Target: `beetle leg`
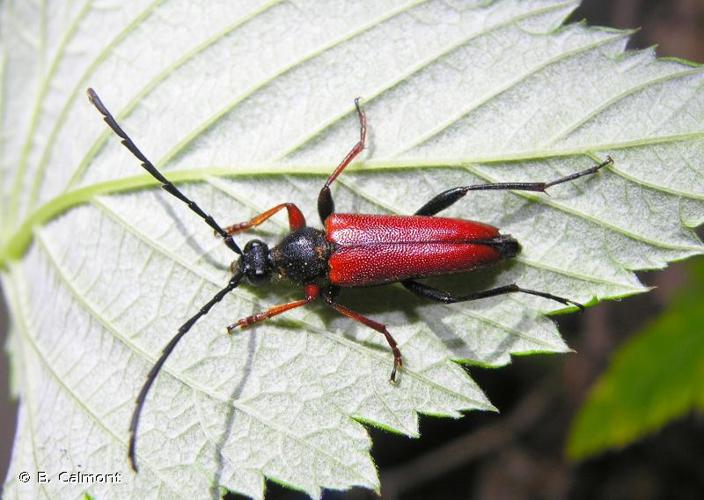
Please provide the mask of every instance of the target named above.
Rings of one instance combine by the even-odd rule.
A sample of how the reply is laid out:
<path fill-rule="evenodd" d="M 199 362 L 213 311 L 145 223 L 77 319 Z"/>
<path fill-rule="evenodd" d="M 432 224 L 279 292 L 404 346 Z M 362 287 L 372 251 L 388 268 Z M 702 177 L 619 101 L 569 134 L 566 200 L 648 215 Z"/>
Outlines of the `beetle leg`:
<path fill-rule="evenodd" d="M 431 287 L 427 285 L 414 280 L 405 280 L 401 282 L 408 290 L 417 295 L 432 300 L 448 304 L 453 303 L 476 300 L 511 293 L 519 292 L 537 296 L 559 302 L 565 305 L 570 305 L 578 307 L 581 311 L 585 309 L 583 305 L 571 300 L 544 292 L 519 287 L 515 283 L 508 285 L 463 295 L 457 296 L 445 291 Z"/>
<path fill-rule="evenodd" d="M 318 285 L 312 284 L 305 285 L 306 298 L 299 300 L 271 307 L 267 310 L 260 313 L 243 318 L 234 323 L 227 326 L 228 333 L 232 334 L 236 327 L 245 328 L 253 324 L 270 318 L 288 311 L 308 304 L 319 297 L 320 293 L 320 289 Z"/>
<path fill-rule="evenodd" d="M 282 203 L 254 217 L 248 221 L 230 225 L 224 228 L 228 235 L 233 235 L 259 225 L 284 208 L 287 210 L 290 230 L 293 231 L 300 229 L 306 226 L 305 217 L 297 206 L 292 203 Z"/>
<path fill-rule="evenodd" d="M 337 287 L 330 287 L 324 291 L 323 295 L 325 302 L 341 314 L 361 323 L 384 335 L 392 351 L 394 358 L 393 368 L 390 377 L 390 381 L 394 383 L 397 381 L 397 371 L 401 369 L 403 365 L 402 356 L 395 340 L 384 325 L 364 316 L 359 313 L 337 303 L 335 299 L 337 292 Z"/>
<path fill-rule="evenodd" d="M 593 174 L 602 168 L 613 163 L 613 159 L 609 155 L 605 161 L 589 168 L 548 182 L 536 182 L 524 183 L 520 182 L 512 183 L 491 183 L 475 185 L 455 187 L 442 192 L 434 197 L 415 212 L 415 215 L 422 215 L 431 216 L 449 207 L 466 195 L 468 191 L 483 190 L 518 190 L 540 192 L 545 192 L 546 189 L 555 185 L 571 181 L 584 176 Z"/>
<path fill-rule="evenodd" d="M 318 210 L 321 221 L 324 225 L 326 219 L 334 212 L 334 203 L 330 189 L 331 184 L 338 176 L 364 148 L 366 139 L 366 131 L 367 129 L 366 116 L 359 104 L 359 97 L 354 101 L 358 116 L 360 125 L 360 139 L 353 147 L 329 177 L 325 183 L 319 194 L 318 201 Z"/>

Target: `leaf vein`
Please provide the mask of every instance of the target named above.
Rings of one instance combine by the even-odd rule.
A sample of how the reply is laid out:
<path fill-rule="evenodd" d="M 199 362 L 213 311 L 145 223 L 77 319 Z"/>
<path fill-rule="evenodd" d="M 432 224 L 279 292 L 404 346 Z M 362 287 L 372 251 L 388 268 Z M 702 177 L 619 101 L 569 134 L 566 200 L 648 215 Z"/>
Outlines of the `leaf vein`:
<path fill-rule="evenodd" d="M 693 69 L 689 68 L 686 70 L 672 73 L 649 80 L 644 82 L 640 81 L 635 85 L 623 90 L 619 93 L 592 109 L 587 113 L 576 120 L 547 140 L 543 147 L 548 148 L 577 130 L 582 126 L 606 111 L 615 106 L 627 98 L 632 96 L 651 87 L 674 80 L 704 73 L 704 68 L 698 67 Z"/>
<path fill-rule="evenodd" d="M 531 68 L 503 86 L 496 89 L 465 108 L 458 107 L 458 112 L 448 120 L 414 139 L 411 143 L 403 145 L 394 152 L 390 153 L 389 157 L 398 157 L 423 144 L 428 142 L 442 133 L 456 123 L 492 100 L 525 82 L 526 80 L 551 66 L 576 55 L 593 50 L 628 36 L 629 32 L 621 32 L 614 36 L 605 37 L 597 41 L 568 51 L 562 52 L 556 56 L 550 58 Z"/>

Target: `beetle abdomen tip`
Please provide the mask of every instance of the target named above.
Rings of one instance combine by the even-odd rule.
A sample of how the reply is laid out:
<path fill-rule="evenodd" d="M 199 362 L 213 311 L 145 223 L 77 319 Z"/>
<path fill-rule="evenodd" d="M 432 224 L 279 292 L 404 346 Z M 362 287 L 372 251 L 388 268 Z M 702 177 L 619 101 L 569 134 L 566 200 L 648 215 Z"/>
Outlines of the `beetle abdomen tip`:
<path fill-rule="evenodd" d="M 495 240 L 495 247 L 499 252 L 502 258 L 512 258 L 516 256 L 521 250 L 521 246 L 519 242 L 514 238 L 510 235 L 499 235 Z"/>

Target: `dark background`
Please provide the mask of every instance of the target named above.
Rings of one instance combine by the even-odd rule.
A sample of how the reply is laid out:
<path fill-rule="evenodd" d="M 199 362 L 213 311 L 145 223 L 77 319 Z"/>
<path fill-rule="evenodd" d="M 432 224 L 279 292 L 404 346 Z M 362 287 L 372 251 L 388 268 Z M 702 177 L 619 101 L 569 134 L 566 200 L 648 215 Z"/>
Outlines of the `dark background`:
<path fill-rule="evenodd" d="M 582 314 L 558 319 L 565 339 L 580 354 L 519 357 L 508 367 L 497 369 L 470 368 L 471 374 L 502 413 L 470 412 L 461 420 L 421 417 L 422 440 L 414 440 L 370 428 L 374 443 L 372 452 L 380 472 L 384 499 L 466 498 L 521 499 L 697 499 L 704 498 L 704 417 L 692 414 L 671 424 L 654 435 L 623 450 L 611 452 L 581 464 L 569 463 L 563 453 L 569 424 L 595 378 L 604 370 L 614 349 L 663 311 L 675 291 L 687 281 L 686 264 L 676 264 L 663 271 L 640 273 L 641 281 L 657 290 L 616 303 L 603 303 Z M 658 44 L 658 56 L 675 56 L 704 63 L 704 0 L 585 0 L 570 21 L 587 19 L 589 24 L 625 28 L 642 28 L 631 38 L 631 49 Z M 9 400 L 7 356 L 0 354 L 0 480 L 5 478 L 15 431 L 16 402 Z M 376 498 L 372 492 L 360 489 L 344 492 L 326 492 L 325 498 L 356 499 Z M 267 499 L 292 499 L 305 497 L 268 482 Z M 5 346 L 8 314 L 3 303 L 0 308 L 0 345 Z"/>

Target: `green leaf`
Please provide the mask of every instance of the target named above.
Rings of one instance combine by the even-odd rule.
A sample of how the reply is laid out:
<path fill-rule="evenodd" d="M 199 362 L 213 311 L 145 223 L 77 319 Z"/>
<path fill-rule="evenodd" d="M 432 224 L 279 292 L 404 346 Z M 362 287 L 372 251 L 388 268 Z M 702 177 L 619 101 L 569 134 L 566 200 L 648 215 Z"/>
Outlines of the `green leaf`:
<path fill-rule="evenodd" d="M 412 213 L 435 194 L 450 187 L 492 181 L 549 180 L 587 167 L 611 154 L 616 164 L 596 176 L 551 188 L 550 195 L 503 192 L 475 192 L 442 214 L 495 224 L 521 241 L 523 253 L 510 264 L 449 280 L 461 289 L 481 289 L 513 282 L 583 302 L 644 292 L 633 272 L 702 253 L 702 244 L 689 227 L 704 221 L 702 69 L 675 61 L 657 61 L 652 50 L 624 53 L 628 32 L 561 24 L 577 5 L 576 1 L 254 2 L 172 0 L 107 4 L 105 2 L 5 2 L 2 6 L 2 145 L 1 198 L 3 285 L 13 316 L 12 356 L 20 396 L 19 425 L 5 496 L 198 496 L 224 488 L 261 498 L 266 477 L 319 497 L 323 488 L 380 487 L 363 422 L 417 437 L 419 413 L 458 418 L 464 410 L 494 408 L 455 360 L 495 366 L 506 364 L 514 353 L 568 351 L 551 320 L 542 315 L 561 306 L 532 296 L 511 296 L 447 306 L 419 301 L 397 286 L 343 292 L 341 302 L 389 326 L 404 355 L 405 366 L 399 386 L 388 384 L 392 357 L 382 336 L 316 305 L 227 337 L 224 326 L 269 306 L 302 297 L 300 289 L 280 283 L 260 289 L 242 285 L 197 324 L 172 355 L 151 391 L 141 422 L 138 455 L 141 471 L 135 477 L 126 461 L 129 418 L 149 368 L 180 325 L 227 282 L 232 255 L 188 209 L 158 189 L 107 128 L 85 98 L 85 88 L 92 85 L 149 157 L 222 224 L 242 221 L 283 201 L 295 202 L 314 226 L 317 193 L 326 177 L 354 143 L 359 132 L 352 99 L 360 95 L 369 119 L 369 148 L 335 185 L 336 205 L 340 211 Z M 122 472 L 120 484 L 19 483 L 18 471 L 44 470 L 51 476 L 79 466 L 86 473 Z M 264 224 L 260 236 L 271 242 L 286 231 L 283 217 Z"/>
<path fill-rule="evenodd" d="M 657 430 L 667 423 L 694 409 L 704 410 L 704 319 L 704 310 L 701 306 L 701 298 L 704 294 L 704 261 L 699 260 L 695 266 L 691 266 L 692 283 L 674 299 L 668 310 L 650 325 L 623 345 L 616 353 L 608 369 L 596 383 L 587 400 L 575 418 L 568 442 L 568 454 L 575 459 L 584 459 L 611 448 L 623 447 Z"/>

